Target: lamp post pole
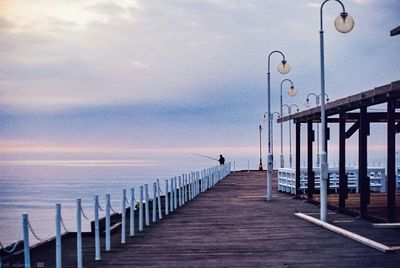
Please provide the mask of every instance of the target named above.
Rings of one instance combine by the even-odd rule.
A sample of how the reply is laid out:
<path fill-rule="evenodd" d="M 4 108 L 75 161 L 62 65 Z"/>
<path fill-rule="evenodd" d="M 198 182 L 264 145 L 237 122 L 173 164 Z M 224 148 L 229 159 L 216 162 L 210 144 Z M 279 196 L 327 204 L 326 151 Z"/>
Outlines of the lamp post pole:
<path fill-rule="evenodd" d="M 274 115 L 277 115 L 279 119 L 280 115 L 278 112 L 273 112 L 271 115 L 271 131 L 273 134 L 273 125 Z M 274 141 L 273 143 L 274 138 L 272 134 L 271 141 L 272 154 L 274 154 Z M 264 120 L 265 122 L 266 114 L 268 113 L 264 113 Z"/>
<path fill-rule="evenodd" d="M 289 120 L 289 167 L 292 168 L 292 152 L 291 147 L 292 149 L 291 142 L 292 138 L 291 131 L 291 120 Z M 286 104 L 281 105 L 284 106 L 288 108 L 288 114 L 291 115 L 292 108 L 295 107 L 296 107 L 297 111 L 299 111 L 299 107 L 295 104 L 290 105 L 290 106 Z"/>
<path fill-rule="evenodd" d="M 268 56 L 268 61 L 267 84 L 268 88 L 267 95 L 267 110 L 268 120 L 267 118 L 268 126 L 268 137 L 267 142 L 268 148 L 267 163 L 267 201 L 272 200 L 272 183 L 273 161 L 273 156 L 271 148 L 271 135 L 272 137 L 271 128 L 271 97 L 270 90 L 271 92 L 270 83 L 270 59 L 272 54 L 277 53 L 281 54 L 283 59 L 278 67 L 278 71 L 283 74 L 289 73 L 290 69 L 290 65 L 286 62 L 284 54 L 280 51 L 276 50 L 271 52 Z"/>
<path fill-rule="evenodd" d="M 280 168 L 284 168 L 284 163 L 283 146 L 283 122 L 280 122 Z M 291 86 L 291 89 L 294 89 L 294 85 L 292 81 L 289 79 L 285 79 L 281 81 L 280 88 L 280 114 L 283 114 L 283 95 L 282 93 L 283 83 L 286 81 L 290 82 Z"/>
<path fill-rule="evenodd" d="M 316 157 L 317 162 L 317 166 L 321 165 L 320 164 L 320 159 L 319 142 L 319 124 L 317 124 L 317 130 L 316 128 L 317 133 L 316 136 L 317 154 L 317 159 Z M 320 103 L 319 100 L 321 96 L 314 93 L 308 93 L 306 101 L 308 106 L 310 96 L 314 96 L 316 100 L 316 106 L 318 107 Z M 327 94 L 325 92 L 326 100 L 327 101 L 329 101 L 329 98 Z"/>
<path fill-rule="evenodd" d="M 325 102 L 325 98 L 321 98 L 321 124 L 322 128 L 321 135 L 322 148 L 320 170 L 320 175 L 321 179 L 320 184 L 320 220 L 326 222 L 327 220 L 327 193 L 328 187 L 327 183 L 328 179 L 328 169 L 326 135 L 326 126 L 327 128 L 326 119 Z M 321 96 L 325 96 L 325 79 L 324 56 L 324 42 L 323 19 L 323 8 L 326 3 L 330 1 L 335 1 L 341 5 L 342 11 L 339 16 L 335 20 L 335 26 L 338 31 L 344 33 L 350 32 L 354 26 L 354 22 L 351 16 L 346 13 L 345 8 L 343 4 L 340 0 L 326 0 L 321 4 L 320 11 L 320 52 L 321 86 Z"/>

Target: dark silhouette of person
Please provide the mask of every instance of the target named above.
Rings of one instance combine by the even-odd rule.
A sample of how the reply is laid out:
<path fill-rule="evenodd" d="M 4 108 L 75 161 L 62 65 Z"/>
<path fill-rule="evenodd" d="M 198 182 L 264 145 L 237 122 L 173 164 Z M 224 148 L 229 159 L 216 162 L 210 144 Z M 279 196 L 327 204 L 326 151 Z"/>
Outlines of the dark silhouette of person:
<path fill-rule="evenodd" d="M 220 165 L 224 165 L 225 161 L 225 159 L 222 155 L 221 153 L 219 160 L 218 158 L 218 160 L 220 164 Z"/>

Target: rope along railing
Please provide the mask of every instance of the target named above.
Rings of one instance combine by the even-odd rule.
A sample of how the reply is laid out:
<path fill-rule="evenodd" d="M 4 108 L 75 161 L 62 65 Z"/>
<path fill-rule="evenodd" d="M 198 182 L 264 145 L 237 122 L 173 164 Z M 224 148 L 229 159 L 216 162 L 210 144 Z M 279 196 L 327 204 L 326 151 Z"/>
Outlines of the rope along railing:
<path fill-rule="evenodd" d="M 0 250 L 5 250 L 3 251 L 9 254 L 13 253 L 21 241 L 21 229 L 19 226 L 18 230 L 17 241 L 11 245 L 5 247 L 1 242 L 0 240 Z M 11 247 L 11 249 L 7 249 L 10 247 Z M 0 264 L 0 266 L 1 268 L 2 266 Z M 0 263 L 1 264 L 1 261 Z"/>
<path fill-rule="evenodd" d="M 49 236 L 45 239 L 40 238 L 36 233 L 32 227 L 30 222 L 28 220 L 28 225 L 29 229 L 34 237 L 36 239 L 41 242 L 47 241 L 50 237 L 50 235 L 47 235 Z"/>
<path fill-rule="evenodd" d="M 99 202 L 98 207 L 100 211 L 104 211 L 104 210 L 101 206 Z"/>
<path fill-rule="evenodd" d="M 84 219 L 86 220 L 90 220 L 85 213 L 83 209 L 83 207 L 81 207 L 81 213 Z"/>
<path fill-rule="evenodd" d="M 111 204 L 110 203 L 110 208 L 112 212 L 117 214 L 119 213 L 115 211 Z"/>
<path fill-rule="evenodd" d="M 13 253 L 21 241 L 22 240 L 18 239 L 19 240 L 12 245 L 7 246 L 9 247 L 13 246 L 12 247 L 11 249 L 7 249 L 7 247 L 4 247 L 2 243 L 0 241 L 0 250 L 4 250 L 5 252 L 9 254 Z"/>
<path fill-rule="evenodd" d="M 62 226 L 65 232 L 69 233 L 69 231 L 66 227 L 66 226 L 62 217 L 60 217 L 61 223 Z"/>

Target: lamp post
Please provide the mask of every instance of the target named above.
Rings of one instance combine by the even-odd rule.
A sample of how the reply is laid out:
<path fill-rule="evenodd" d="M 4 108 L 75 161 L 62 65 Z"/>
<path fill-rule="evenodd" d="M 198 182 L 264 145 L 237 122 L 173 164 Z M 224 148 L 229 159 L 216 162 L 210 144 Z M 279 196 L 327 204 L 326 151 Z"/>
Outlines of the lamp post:
<path fill-rule="evenodd" d="M 273 125 L 274 115 L 277 115 L 279 119 L 280 115 L 278 112 L 273 112 L 271 115 L 271 131 L 273 134 Z M 272 134 L 271 141 L 272 155 L 274 152 L 274 141 L 273 143 L 274 138 Z M 264 122 L 266 119 L 267 113 L 264 113 Z"/>
<path fill-rule="evenodd" d="M 281 81 L 280 88 L 280 114 L 283 114 L 282 108 L 283 102 L 283 95 L 282 93 L 283 83 L 286 81 L 290 82 L 291 85 L 288 91 L 288 95 L 292 97 L 296 95 L 297 94 L 297 90 L 294 86 L 293 82 L 289 79 L 285 79 Z M 283 122 L 280 122 L 280 135 L 281 133 L 280 140 L 281 138 L 280 143 L 280 168 L 284 168 L 284 164 L 283 145 Z"/>
<path fill-rule="evenodd" d="M 276 112 L 272 112 L 271 115 L 271 133 L 273 133 L 273 125 L 274 115 L 276 115 L 279 119 L 280 117 L 280 113 Z M 271 148 L 272 154 L 274 153 L 274 149 L 273 136 L 271 136 Z M 266 121 L 267 113 L 266 111 L 264 114 L 264 120 L 262 121 Z"/>
<path fill-rule="evenodd" d="M 261 125 L 259 125 L 259 131 L 260 147 L 260 156 L 259 171 L 263 171 L 262 158 L 262 139 L 261 135 L 262 131 L 263 130 Z"/>
<path fill-rule="evenodd" d="M 292 168 L 292 159 L 291 142 L 291 136 L 292 138 L 291 131 L 291 120 L 289 120 L 289 167 Z M 290 106 L 286 104 L 281 105 L 284 106 L 288 108 L 288 114 L 291 115 L 292 108 L 295 107 L 296 107 L 297 111 L 299 111 L 299 107 L 295 104 L 290 105 Z"/>
<path fill-rule="evenodd" d="M 272 198 L 272 183 L 273 161 L 273 155 L 271 149 L 271 135 L 272 137 L 271 128 L 271 97 L 270 90 L 271 92 L 270 85 L 270 60 L 271 56 L 275 53 L 281 54 L 282 58 L 283 58 L 277 69 L 281 74 L 287 74 L 290 70 L 290 66 L 287 62 L 283 53 L 279 49 L 271 52 L 268 56 L 268 61 L 267 84 L 268 88 L 267 97 L 267 107 L 268 121 L 267 119 L 268 125 L 268 144 L 267 167 L 267 201 L 270 201 Z"/>
<path fill-rule="evenodd" d="M 316 134 L 317 139 L 316 143 L 317 147 L 317 166 L 321 165 L 320 164 L 320 160 L 319 145 L 319 124 L 317 124 L 317 136 Z M 319 100 L 321 95 L 320 94 L 318 95 L 314 93 L 309 93 L 307 96 L 306 103 L 305 107 L 309 107 L 309 98 L 310 96 L 314 96 L 316 100 L 316 105 L 318 108 L 319 104 Z M 326 100 L 327 101 L 329 101 L 329 98 L 327 94 L 325 92 Z"/>
<path fill-rule="evenodd" d="M 328 169 L 326 141 L 326 131 L 327 123 L 326 125 L 325 102 L 325 98 L 321 98 L 321 121 L 322 129 L 321 134 L 322 148 L 320 170 L 320 175 L 321 179 L 320 186 L 320 220 L 326 222 L 327 220 L 327 193 Z M 352 17 L 348 15 L 343 4 L 340 0 L 326 0 L 321 4 L 320 11 L 320 54 L 321 76 L 321 96 L 325 96 L 325 81 L 324 58 L 324 42 L 323 19 L 323 8 L 326 3 L 330 1 L 335 1 L 340 4 L 342 8 L 342 12 L 336 17 L 334 25 L 337 30 L 342 33 L 348 33 L 353 29 L 354 25 L 354 21 Z"/>

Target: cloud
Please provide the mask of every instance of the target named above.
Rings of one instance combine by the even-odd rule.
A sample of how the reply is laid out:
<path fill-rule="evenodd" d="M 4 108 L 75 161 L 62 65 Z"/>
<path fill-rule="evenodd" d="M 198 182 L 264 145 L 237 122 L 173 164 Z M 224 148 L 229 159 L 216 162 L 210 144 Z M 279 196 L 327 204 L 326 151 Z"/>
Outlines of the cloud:
<path fill-rule="evenodd" d="M 40 5 L 18 1 L 6 1 L 8 8 L 2 8 L 0 25 L 15 30 L 5 33 L 0 42 L 0 97 L 0 108 L 9 111 L 63 111 L 96 106 L 131 105 L 146 103 L 165 103 L 176 105 L 182 102 L 199 102 L 216 94 L 227 102 L 232 101 L 229 96 L 251 94 L 265 94 L 264 78 L 267 52 L 278 48 L 285 52 L 292 67 L 291 78 L 304 89 L 313 89 L 318 87 L 319 58 L 318 45 L 319 12 L 312 8 L 317 2 L 286 1 L 230 1 L 226 0 L 186 1 L 46 1 L 42 0 Z M 371 48 L 381 47 L 382 38 L 375 38 L 383 26 L 394 20 L 394 15 L 384 18 L 375 15 L 364 19 L 363 14 L 381 14 L 388 5 L 375 7 L 378 12 L 370 13 L 372 7 L 353 1 L 348 3 L 348 10 L 354 13 L 357 26 L 354 33 L 344 36 L 338 35 L 329 23 L 335 16 L 334 8 L 326 9 L 326 42 L 327 82 L 337 96 L 341 97 L 352 89 L 357 90 L 372 82 L 376 84 L 393 81 L 399 69 L 395 63 L 388 63 L 384 55 L 370 55 Z M 359 78 L 350 75 L 353 65 L 370 57 L 375 57 L 375 67 L 362 64 L 365 68 Z M 383 66 L 395 66 L 374 82 L 371 73 Z M 396 55 L 396 40 L 390 39 L 395 44 L 384 48 L 387 53 Z M 334 79 L 329 73 L 343 73 L 343 79 Z M 279 84 L 281 76 L 274 74 L 272 84 Z M 351 78 L 354 83 L 345 82 Z"/>
<path fill-rule="evenodd" d="M 15 26 L 12 22 L 4 18 L 0 17 L 0 31 L 3 30 L 10 30 L 14 28 Z"/>

